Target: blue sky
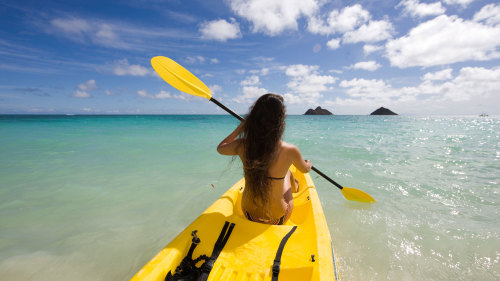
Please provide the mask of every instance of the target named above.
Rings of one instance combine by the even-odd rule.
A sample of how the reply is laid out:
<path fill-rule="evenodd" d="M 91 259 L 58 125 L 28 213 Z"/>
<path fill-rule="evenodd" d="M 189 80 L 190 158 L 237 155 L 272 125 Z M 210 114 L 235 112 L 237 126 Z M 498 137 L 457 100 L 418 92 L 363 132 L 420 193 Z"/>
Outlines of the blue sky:
<path fill-rule="evenodd" d="M 383 105 L 400 114 L 500 114 L 500 4 L 495 1 L 464 0 L 422 1 L 418 0 L 386 1 L 264 0 L 228 0 L 50 1 L 0 1 L 0 114 L 223 114 L 221 110 L 207 100 L 181 93 L 163 82 L 150 67 L 150 58 L 160 55 L 170 57 L 191 71 L 211 89 L 214 97 L 238 113 L 245 113 L 256 98 L 269 91 L 284 95 L 289 114 L 302 114 L 309 108 L 320 105 L 336 114 L 368 114 Z"/>

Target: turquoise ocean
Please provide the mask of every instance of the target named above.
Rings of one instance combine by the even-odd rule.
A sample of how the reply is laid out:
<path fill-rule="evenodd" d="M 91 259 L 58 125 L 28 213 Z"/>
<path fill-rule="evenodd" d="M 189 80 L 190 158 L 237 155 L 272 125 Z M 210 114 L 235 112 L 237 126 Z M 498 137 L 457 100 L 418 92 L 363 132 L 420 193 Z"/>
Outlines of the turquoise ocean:
<path fill-rule="evenodd" d="M 241 163 L 217 154 L 216 145 L 238 125 L 232 116 L 189 115 L 143 116 L 0 116 L 0 280 L 127 280 L 227 189 L 242 176 Z M 346 201 L 338 189 L 312 172 L 317 187 L 340 263 L 343 280 L 500 280 L 500 117 L 454 116 L 288 116 L 284 139 L 298 146 L 306 159 L 310 159 L 316 167 L 343 185 L 365 191 L 377 199 L 376 205 Z"/>

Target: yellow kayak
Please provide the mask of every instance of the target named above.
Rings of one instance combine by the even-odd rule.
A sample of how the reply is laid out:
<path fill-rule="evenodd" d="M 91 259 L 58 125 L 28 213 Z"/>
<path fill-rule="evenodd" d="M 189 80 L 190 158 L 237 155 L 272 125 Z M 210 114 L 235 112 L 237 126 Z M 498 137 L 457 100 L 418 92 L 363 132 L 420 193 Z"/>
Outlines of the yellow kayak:
<path fill-rule="evenodd" d="M 241 197 L 245 185 L 243 178 L 227 191 L 172 241 L 154 257 L 133 277 L 131 281 L 145 280 L 150 281 L 179 280 L 225 280 L 229 281 L 260 280 L 285 280 L 289 281 L 322 280 L 340 280 L 339 269 L 330 234 L 316 189 L 310 175 L 301 173 L 292 166 L 291 171 L 299 182 L 299 192 L 294 193 L 294 208 L 290 219 L 283 225 L 267 225 L 247 220 L 241 209 Z"/>

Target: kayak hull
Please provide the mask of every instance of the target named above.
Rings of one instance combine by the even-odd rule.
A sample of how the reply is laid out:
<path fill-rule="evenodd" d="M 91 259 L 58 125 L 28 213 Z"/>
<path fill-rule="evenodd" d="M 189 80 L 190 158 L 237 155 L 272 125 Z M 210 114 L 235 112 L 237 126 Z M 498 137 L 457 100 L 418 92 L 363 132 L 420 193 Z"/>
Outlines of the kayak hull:
<path fill-rule="evenodd" d="M 294 226 L 298 226 L 286 243 L 281 258 L 279 280 L 299 281 L 310 280 L 340 280 L 338 263 L 336 259 L 330 234 L 316 189 L 310 176 L 299 172 L 292 165 L 291 169 L 295 177 L 299 182 L 299 192 L 294 194 L 294 208 L 291 216 L 285 225 L 270 225 L 253 222 L 246 219 L 241 209 L 241 199 L 244 187 L 244 179 L 240 180 L 227 191 L 139 271 L 131 280 L 163 281 L 168 273 L 174 274 L 176 269 L 191 247 L 192 232 L 197 230 L 197 236 L 202 240 L 196 247 L 192 255 L 193 259 L 203 255 L 211 255 L 221 230 L 226 222 L 235 223 L 234 228 L 226 244 L 217 259 L 210 273 L 208 280 L 235 280 L 239 281 L 248 280 L 271 280 L 273 262 L 282 239 Z"/>

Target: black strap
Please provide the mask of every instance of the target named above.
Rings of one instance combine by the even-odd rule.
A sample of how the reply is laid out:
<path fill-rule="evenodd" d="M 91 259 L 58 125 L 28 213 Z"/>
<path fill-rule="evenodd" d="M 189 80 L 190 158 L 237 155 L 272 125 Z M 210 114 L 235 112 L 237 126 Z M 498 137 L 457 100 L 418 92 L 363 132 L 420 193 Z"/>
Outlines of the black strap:
<path fill-rule="evenodd" d="M 208 261 L 205 262 L 202 266 L 202 273 L 198 281 L 207 281 L 210 273 L 213 267 L 215 262 L 228 240 L 232 232 L 235 225 L 234 223 L 230 223 L 226 221 L 222 230 L 216 242 L 211 256 Z"/>
<path fill-rule="evenodd" d="M 298 226 L 294 226 L 283 238 L 281 241 L 277 251 L 276 255 L 272 268 L 273 275 L 272 277 L 272 281 L 277 281 L 278 279 L 279 274 L 280 270 L 281 258 L 284 247 L 290 237 L 294 232 Z"/>
<path fill-rule="evenodd" d="M 208 256 L 202 255 L 196 259 L 193 260 L 192 255 L 194 251 L 197 246 L 201 241 L 197 236 L 197 230 L 194 230 L 191 235 L 193 236 L 192 243 L 188 252 L 181 262 L 181 263 L 175 270 L 175 272 L 172 276 L 172 272 L 170 271 L 165 278 L 165 281 L 172 281 L 191 280 L 195 280 L 201 273 L 201 269 L 197 268 L 196 265 L 199 262 L 203 260 L 206 262 L 209 258 Z"/>

